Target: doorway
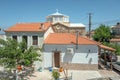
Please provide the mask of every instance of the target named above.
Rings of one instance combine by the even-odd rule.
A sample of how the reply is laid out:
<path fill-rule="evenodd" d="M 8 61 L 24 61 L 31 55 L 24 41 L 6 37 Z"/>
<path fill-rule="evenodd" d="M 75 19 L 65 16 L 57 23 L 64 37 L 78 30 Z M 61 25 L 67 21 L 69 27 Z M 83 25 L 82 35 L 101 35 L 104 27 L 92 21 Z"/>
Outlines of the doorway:
<path fill-rule="evenodd" d="M 58 52 L 54 52 L 54 63 L 55 67 L 58 67 L 59 69 L 60 65 L 60 52 L 56 51 Z"/>

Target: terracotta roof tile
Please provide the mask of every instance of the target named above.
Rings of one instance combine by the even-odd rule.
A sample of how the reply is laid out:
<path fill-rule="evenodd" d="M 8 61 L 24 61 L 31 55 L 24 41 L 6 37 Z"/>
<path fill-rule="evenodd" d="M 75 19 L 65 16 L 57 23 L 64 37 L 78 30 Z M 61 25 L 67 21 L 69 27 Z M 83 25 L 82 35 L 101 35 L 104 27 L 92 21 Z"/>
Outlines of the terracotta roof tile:
<path fill-rule="evenodd" d="M 76 38 L 75 34 L 69 33 L 50 33 L 52 34 L 48 35 L 49 36 L 45 39 L 44 44 L 76 44 Z M 98 43 L 94 41 L 84 37 L 79 36 L 78 39 L 78 44 L 94 44 L 98 45 Z"/>
<path fill-rule="evenodd" d="M 112 39 L 109 41 L 114 42 L 120 42 L 120 39 Z"/>
<path fill-rule="evenodd" d="M 107 46 L 101 44 L 100 47 L 100 48 L 113 51 L 117 51 L 115 49 Z"/>
<path fill-rule="evenodd" d="M 13 26 L 12 26 L 6 30 L 4 31 L 7 32 L 11 32 L 16 31 L 14 32 L 19 31 L 25 32 L 24 31 L 32 32 L 36 31 L 34 32 L 42 31 L 46 31 L 51 25 L 51 23 L 50 22 L 46 22 L 44 23 L 18 23 Z M 44 27 L 41 27 L 42 25 L 43 24 Z"/>
<path fill-rule="evenodd" d="M 57 45 L 62 44 L 76 44 L 76 38 L 75 34 L 69 33 L 53 33 L 49 34 L 47 38 L 44 40 L 44 44 L 59 44 Z M 114 51 L 116 50 L 112 48 L 101 44 L 101 43 L 91 40 L 90 39 L 85 37 L 79 36 L 78 39 L 78 44 L 90 45 L 90 44 L 94 45 L 98 45 L 100 48 L 112 51 Z"/>

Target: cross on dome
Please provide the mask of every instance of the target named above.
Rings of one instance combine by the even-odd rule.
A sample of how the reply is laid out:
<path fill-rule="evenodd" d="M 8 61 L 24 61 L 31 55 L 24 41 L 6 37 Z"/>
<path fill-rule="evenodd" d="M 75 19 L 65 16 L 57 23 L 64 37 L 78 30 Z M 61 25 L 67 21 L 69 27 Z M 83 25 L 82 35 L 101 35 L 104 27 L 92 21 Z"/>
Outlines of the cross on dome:
<path fill-rule="evenodd" d="M 56 9 L 56 13 L 59 13 L 58 10 L 59 9 Z"/>

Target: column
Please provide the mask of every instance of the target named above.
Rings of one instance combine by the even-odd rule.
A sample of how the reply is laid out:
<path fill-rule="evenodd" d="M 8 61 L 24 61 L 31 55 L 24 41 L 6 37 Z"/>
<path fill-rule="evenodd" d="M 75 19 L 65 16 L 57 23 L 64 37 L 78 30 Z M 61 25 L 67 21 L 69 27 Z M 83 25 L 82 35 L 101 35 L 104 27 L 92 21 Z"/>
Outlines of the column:
<path fill-rule="evenodd" d="M 20 42 L 22 42 L 22 35 L 18 35 L 17 37 L 17 41 Z"/>
<path fill-rule="evenodd" d="M 27 38 L 27 45 L 28 47 L 32 46 L 32 36 L 28 35 Z"/>
<path fill-rule="evenodd" d="M 43 37 L 39 36 L 38 37 L 38 46 L 41 48 L 43 44 Z"/>

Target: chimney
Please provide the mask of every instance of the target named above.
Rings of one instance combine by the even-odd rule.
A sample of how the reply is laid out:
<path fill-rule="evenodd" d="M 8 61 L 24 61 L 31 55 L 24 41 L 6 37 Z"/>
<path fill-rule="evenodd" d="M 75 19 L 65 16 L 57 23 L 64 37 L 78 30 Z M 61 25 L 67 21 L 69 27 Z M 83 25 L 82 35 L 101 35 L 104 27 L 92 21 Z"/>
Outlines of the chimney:
<path fill-rule="evenodd" d="M 78 49 L 78 41 L 79 33 L 80 32 L 76 31 L 76 49 Z"/>
<path fill-rule="evenodd" d="M 44 31 L 44 23 L 41 23 L 40 29 L 43 29 Z"/>

